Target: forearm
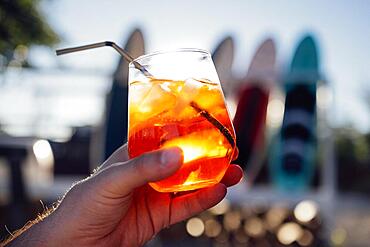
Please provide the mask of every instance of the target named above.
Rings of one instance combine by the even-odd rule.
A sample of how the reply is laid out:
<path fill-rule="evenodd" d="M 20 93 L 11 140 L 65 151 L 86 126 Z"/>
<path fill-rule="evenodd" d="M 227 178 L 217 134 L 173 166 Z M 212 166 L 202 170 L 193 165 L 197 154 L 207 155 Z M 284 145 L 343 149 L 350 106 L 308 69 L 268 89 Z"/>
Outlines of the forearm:
<path fill-rule="evenodd" d="M 4 242 L 0 243 L 0 246 L 7 246 L 11 247 L 16 246 L 26 246 L 24 247 L 33 246 L 47 246 L 48 237 L 51 233 L 52 228 L 53 226 L 52 219 L 48 217 L 54 210 L 54 208 L 50 208 L 33 220 L 28 222 L 20 229 L 11 234 Z"/>

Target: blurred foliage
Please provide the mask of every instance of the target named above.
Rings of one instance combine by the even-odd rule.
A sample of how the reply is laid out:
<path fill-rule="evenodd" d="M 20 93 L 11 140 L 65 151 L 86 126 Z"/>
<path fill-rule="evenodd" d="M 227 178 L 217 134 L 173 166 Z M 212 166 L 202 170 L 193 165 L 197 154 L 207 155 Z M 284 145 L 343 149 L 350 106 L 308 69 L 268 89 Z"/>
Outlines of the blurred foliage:
<path fill-rule="evenodd" d="M 370 194 L 370 133 L 362 134 L 351 128 L 344 128 L 336 131 L 336 156 L 338 167 L 338 186 L 341 191 L 355 191 Z"/>
<path fill-rule="evenodd" d="M 58 35 L 53 30 L 47 23 L 43 14 L 40 10 L 40 0 L 0 0 L 0 55 L 3 55 L 9 61 L 21 50 L 32 45 L 53 45 L 59 41 Z M 17 52 L 14 51 L 18 48 Z"/>

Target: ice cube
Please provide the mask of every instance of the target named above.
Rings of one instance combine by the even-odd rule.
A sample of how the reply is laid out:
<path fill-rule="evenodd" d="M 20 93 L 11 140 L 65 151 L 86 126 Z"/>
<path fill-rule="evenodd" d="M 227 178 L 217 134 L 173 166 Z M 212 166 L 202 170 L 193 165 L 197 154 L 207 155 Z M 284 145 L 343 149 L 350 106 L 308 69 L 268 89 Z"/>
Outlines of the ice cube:
<path fill-rule="evenodd" d="M 149 81 L 135 81 L 130 83 L 129 94 L 130 105 L 138 106 L 150 91 L 152 88 L 153 84 Z"/>
<path fill-rule="evenodd" d="M 191 101 L 198 95 L 199 91 L 199 90 L 202 85 L 200 82 L 195 79 L 191 78 L 187 79 L 186 79 L 181 89 L 182 90 L 179 90 L 177 99 L 176 104 L 173 110 L 175 114 L 179 114 L 189 106 Z"/>
<path fill-rule="evenodd" d="M 219 87 L 210 85 L 204 85 L 199 91 L 199 92 L 194 100 L 195 101 L 196 101 L 198 105 L 205 109 L 211 110 L 212 109 L 217 106 L 219 106 L 224 107 L 224 103 L 223 96 Z"/>
<path fill-rule="evenodd" d="M 146 119 L 161 113 L 164 112 L 168 111 L 170 109 L 175 106 L 176 101 L 176 97 L 173 93 L 166 90 L 162 87 L 160 83 L 154 83 L 156 84 L 152 84 L 150 90 L 146 92 L 146 94 L 141 98 L 141 102 L 138 104 L 137 111 L 144 115 L 142 116 Z"/>

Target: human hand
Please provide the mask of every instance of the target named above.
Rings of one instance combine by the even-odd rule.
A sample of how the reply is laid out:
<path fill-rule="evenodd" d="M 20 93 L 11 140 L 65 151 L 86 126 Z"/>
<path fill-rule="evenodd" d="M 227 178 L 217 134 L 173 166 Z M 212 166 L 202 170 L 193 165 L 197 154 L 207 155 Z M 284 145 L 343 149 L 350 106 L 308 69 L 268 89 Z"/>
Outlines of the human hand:
<path fill-rule="evenodd" d="M 162 229 L 170 225 L 183 220 L 203 211 L 215 205 L 223 199 L 226 193 L 226 187 L 238 183 L 242 177 L 242 169 L 236 165 L 230 165 L 221 183 L 211 187 L 189 192 L 175 194 L 171 193 L 160 193 L 151 188 L 147 183 L 164 179 L 177 171 L 182 164 L 182 151 L 178 148 L 173 148 L 151 152 L 130 160 L 127 153 L 127 146 L 125 145 L 119 149 L 91 176 L 72 187 L 63 199 L 57 209 L 42 222 L 38 224 L 41 232 L 46 233 L 46 241 L 39 241 L 49 246 L 139 246 L 143 245 Z"/>

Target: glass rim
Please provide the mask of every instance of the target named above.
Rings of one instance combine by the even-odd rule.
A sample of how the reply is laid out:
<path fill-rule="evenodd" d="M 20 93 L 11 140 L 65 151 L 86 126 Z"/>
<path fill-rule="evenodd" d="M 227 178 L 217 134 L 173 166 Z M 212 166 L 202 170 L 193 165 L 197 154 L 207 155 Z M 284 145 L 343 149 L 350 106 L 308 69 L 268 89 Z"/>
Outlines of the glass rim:
<path fill-rule="evenodd" d="M 210 52 L 204 49 L 196 48 L 177 48 L 179 49 L 167 50 L 163 50 L 150 53 L 142 55 L 136 58 L 131 62 L 129 63 L 129 67 L 135 66 L 132 64 L 135 62 L 141 63 L 139 61 L 143 59 L 159 55 L 166 54 L 174 53 L 191 52 L 203 54 L 210 56 Z"/>

